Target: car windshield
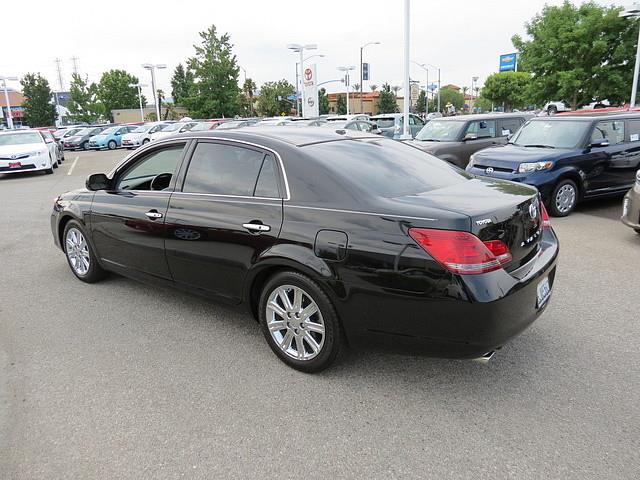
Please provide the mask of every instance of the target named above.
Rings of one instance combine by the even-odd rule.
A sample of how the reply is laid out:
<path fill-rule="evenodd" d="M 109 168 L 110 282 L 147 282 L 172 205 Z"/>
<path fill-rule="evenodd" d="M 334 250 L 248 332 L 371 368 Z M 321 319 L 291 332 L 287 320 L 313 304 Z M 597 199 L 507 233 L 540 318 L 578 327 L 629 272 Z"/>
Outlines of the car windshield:
<path fill-rule="evenodd" d="M 217 129 L 221 130 L 237 128 L 244 122 L 234 121 L 230 121 L 232 122 L 226 122 L 218 126 Z"/>
<path fill-rule="evenodd" d="M 373 118 L 372 121 L 377 124 L 378 128 L 389 128 L 394 126 L 395 124 L 395 118 L 391 117 L 386 117 L 388 118 Z"/>
<path fill-rule="evenodd" d="M 550 120 L 542 120 L 540 121 L 532 121 L 524 125 L 519 131 L 513 139 L 511 143 L 518 146 L 528 147 L 557 148 L 575 148 L 581 141 L 590 125 L 590 122 L 580 121 Z"/>
<path fill-rule="evenodd" d="M 406 144 L 389 139 L 355 139 L 347 141 L 324 142 L 305 146 L 304 150 L 333 173 L 361 190 L 374 196 L 382 196 L 388 198 L 419 194 L 468 181 L 472 176 L 466 172 Z"/>
<path fill-rule="evenodd" d="M 112 127 L 108 128 L 99 133 L 101 135 L 109 135 L 115 132 L 118 128 L 119 127 Z"/>
<path fill-rule="evenodd" d="M 204 122 L 203 123 L 199 123 L 194 126 L 190 131 L 205 131 L 211 129 L 211 128 L 213 124 L 212 123 L 208 123 Z"/>
<path fill-rule="evenodd" d="M 31 132 L 27 133 L 14 133 L 4 134 L 0 135 L 0 146 L 19 145 L 31 144 L 38 143 L 42 143 L 43 140 L 39 133 L 35 132 Z"/>
<path fill-rule="evenodd" d="M 76 133 L 75 135 L 82 136 L 88 135 L 93 133 L 96 129 L 92 128 L 84 128 Z"/>
<path fill-rule="evenodd" d="M 165 132 L 170 132 L 179 130 L 180 128 L 184 126 L 184 123 L 173 123 L 175 124 L 170 124 L 161 129 L 160 131 Z"/>
<path fill-rule="evenodd" d="M 431 120 L 424 126 L 416 136 L 416 140 L 427 141 L 441 141 L 439 142 L 453 141 L 457 140 L 466 122 L 465 121 Z"/>
<path fill-rule="evenodd" d="M 149 131 L 152 127 L 153 129 L 153 125 L 142 125 L 130 132 L 133 133 L 143 133 Z"/>
<path fill-rule="evenodd" d="M 327 122 L 321 125 L 321 126 L 326 127 L 333 129 L 344 129 L 346 125 L 349 122 L 343 121 L 330 121 L 332 122 Z"/>

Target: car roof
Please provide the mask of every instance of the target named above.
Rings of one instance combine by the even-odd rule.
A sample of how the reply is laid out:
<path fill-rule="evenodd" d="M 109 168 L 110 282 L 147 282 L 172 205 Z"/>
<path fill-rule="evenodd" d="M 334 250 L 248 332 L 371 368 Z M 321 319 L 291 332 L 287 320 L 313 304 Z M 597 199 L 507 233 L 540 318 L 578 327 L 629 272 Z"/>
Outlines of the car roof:
<path fill-rule="evenodd" d="M 509 118 L 518 117 L 518 118 L 523 117 L 527 118 L 528 117 L 532 118 L 535 116 L 531 113 L 519 112 L 504 113 L 500 112 L 492 112 L 494 113 L 476 114 L 460 115 L 443 117 L 439 117 L 432 119 L 432 121 L 437 119 L 439 121 L 468 121 L 489 120 Z"/>
<path fill-rule="evenodd" d="M 540 119 L 569 120 L 583 120 L 587 121 L 592 120 L 600 120 L 609 118 L 613 119 L 628 118 L 640 118 L 640 111 L 620 111 L 614 112 L 608 111 L 600 112 L 596 111 L 585 113 L 580 113 L 576 112 L 567 112 L 559 115 L 536 117 Z"/>
<path fill-rule="evenodd" d="M 197 132 L 186 132 L 175 137 L 178 138 L 186 138 L 195 137 L 216 139 L 217 138 L 222 139 L 227 138 L 233 140 L 239 140 L 249 142 L 260 143 L 266 141 L 273 141 L 282 142 L 294 146 L 301 147 L 307 145 L 326 142 L 347 140 L 357 138 L 373 138 L 380 139 L 380 136 L 352 130 L 336 129 L 312 127 L 302 127 L 293 129 L 287 129 L 280 127 L 270 127 L 266 126 L 259 129 L 251 127 L 243 127 L 238 129 L 221 132 L 216 130 Z"/>

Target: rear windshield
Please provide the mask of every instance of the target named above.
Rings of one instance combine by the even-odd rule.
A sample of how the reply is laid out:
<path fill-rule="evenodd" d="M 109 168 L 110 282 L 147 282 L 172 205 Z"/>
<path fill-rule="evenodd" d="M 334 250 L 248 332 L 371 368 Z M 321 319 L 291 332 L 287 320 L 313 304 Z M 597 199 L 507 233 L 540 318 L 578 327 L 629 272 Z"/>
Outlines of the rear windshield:
<path fill-rule="evenodd" d="M 577 147 L 584 137 L 591 122 L 579 121 L 553 120 L 534 120 L 526 124 L 521 128 L 511 142 L 517 146 L 531 147 L 564 148 L 573 148 Z"/>
<path fill-rule="evenodd" d="M 424 193 L 468 181 L 472 176 L 464 171 L 409 145 L 389 139 L 357 139 L 319 143 L 303 147 L 305 151 L 336 175 L 343 178 L 363 191 L 372 195 L 390 198 Z"/>
<path fill-rule="evenodd" d="M 378 128 L 389 128 L 394 126 L 395 124 L 395 119 L 393 118 L 375 118 L 371 120 L 371 121 L 377 124 Z"/>

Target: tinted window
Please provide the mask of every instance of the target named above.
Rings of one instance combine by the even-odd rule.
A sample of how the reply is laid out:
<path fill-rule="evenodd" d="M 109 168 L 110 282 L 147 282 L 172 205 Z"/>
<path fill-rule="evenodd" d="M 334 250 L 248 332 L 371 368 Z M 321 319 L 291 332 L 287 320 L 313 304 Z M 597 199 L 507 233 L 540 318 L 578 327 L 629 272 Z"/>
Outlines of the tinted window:
<path fill-rule="evenodd" d="M 593 130 L 591 140 L 593 141 L 601 139 L 608 139 L 611 145 L 622 143 L 625 141 L 625 136 L 624 121 L 607 120 L 598 122 Z"/>
<path fill-rule="evenodd" d="M 389 128 L 394 126 L 395 124 L 395 119 L 393 118 L 376 118 L 375 120 L 379 128 Z"/>
<path fill-rule="evenodd" d="M 269 154 L 264 159 L 255 188 L 254 195 L 258 197 L 265 197 L 276 198 L 280 197 L 278 186 L 278 179 L 275 161 Z"/>
<path fill-rule="evenodd" d="M 427 192 L 468 181 L 472 176 L 464 171 L 408 145 L 388 139 L 359 139 L 355 140 L 320 143 L 303 147 L 305 151 L 337 177 L 372 195 L 387 197 L 405 196 Z"/>
<path fill-rule="evenodd" d="M 513 118 L 509 119 L 500 120 L 499 125 L 498 132 L 498 136 L 507 136 L 516 132 L 523 123 L 523 118 Z"/>
<path fill-rule="evenodd" d="M 153 178 L 160 174 L 165 173 L 173 175 L 175 171 L 182 154 L 184 144 L 181 144 L 161 149 L 153 152 L 146 156 L 124 172 L 120 177 L 116 185 L 116 189 L 127 190 L 150 190 Z"/>
<path fill-rule="evenodd" d="M 210 143 L 199 143 L 195 150 L 186 175 L 183 191 L 191 193 L 201 193 L 246 196 L 253 196 L 265 157 L 263 152 L 233 145 Z M 269 189 L 268 172 L 268 166 L 261 188 L 261 192 Z"/>
<path fill-rule="evenodd" d="M 638 141 L 640 140 L 640 120 L 629 120 L 627 126 L 628 124 L 628 127 L 629 141 L 633 142 Z"/>
<path fill-rule="evenodd" d="M 476 134 L 478 138 L 491 138 L 496 136 L 496 120 L 482 120 L 471 122 L 468 126 L 466 132 L 468 134 Z"/>

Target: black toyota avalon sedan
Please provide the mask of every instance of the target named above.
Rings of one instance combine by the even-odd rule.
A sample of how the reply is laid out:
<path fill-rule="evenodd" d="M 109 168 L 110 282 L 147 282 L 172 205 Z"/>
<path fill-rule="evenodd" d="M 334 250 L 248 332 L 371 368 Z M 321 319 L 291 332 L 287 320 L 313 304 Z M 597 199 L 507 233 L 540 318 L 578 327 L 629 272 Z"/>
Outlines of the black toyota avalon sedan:
<path fill-rule="evenodd" d="M 55 243 L 63 250 L 73 274 L 84 282 L 96 282 L 111 272 L 208 296 L 235 305 L 245 304 L 260 323 L 269 346 L 288 366 L 311 373 L 331 365 L 342 345 L 385 345 L 401 351 L 460 358 L 485 358 L 532 323 L 548 305 L 555 277 L 558 242 L 535 187 L 475 176 L 406 144 L 360 132 L 314 128 L 286 129 L 265 127 L 183 134 L 152 143 L 131 154 L 108 174 L 91 174 L 85 188 L 58 196 L 50 219 Z"/>

